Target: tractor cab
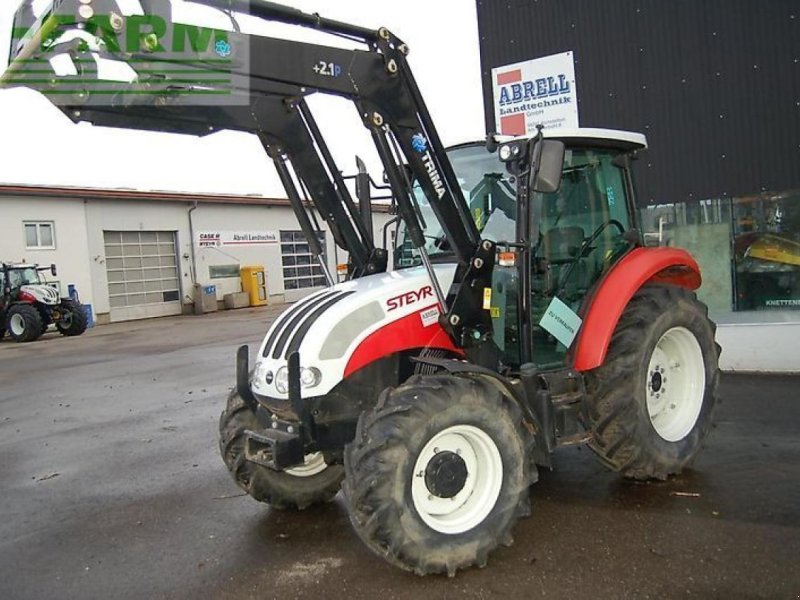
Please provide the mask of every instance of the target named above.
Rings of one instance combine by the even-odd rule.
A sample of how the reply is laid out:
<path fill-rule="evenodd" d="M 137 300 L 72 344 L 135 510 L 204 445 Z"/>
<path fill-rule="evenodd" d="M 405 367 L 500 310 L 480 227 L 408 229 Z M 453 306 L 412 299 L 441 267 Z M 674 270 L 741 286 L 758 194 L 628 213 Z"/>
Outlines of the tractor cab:
<path fill-rule="evenodd" d="M 553 304 L 582 318 L 593 288 L 612 265 L 639 243 L 634 196 L 629 169 L 629 157 L 647 146 L 642 134 L 608 130 L 580 129 L 576 130 L 544 132 L 544 138 L 564 141 L 565 149 L 560 187 L 552 193 L 533 193 L 527 207 L 518 206 L 517 193 L 520 176 L 508 166 L 516 148 L 528 140 L 511 141 L 490 152 L 482 141 L 449 148 L 448 154 L 471 215 L 482 237 L 495 243 L 498 249 L 497 262 L 493 274 L 490 306 L 495 344 L 502 352 L 506 366 L 517 367 L 522 363 L 519 332 L 518 297 L 522 290 L 518 267 L 519 251 L 526 247 L 531 252 L 529 306 L 533 346 L 531 359 L 539 368 L 558 368 L 567 362 L 570 345 L 563 336 L 553 334 L 544 318 Z M 433 263 L 454 261 L 448 241 L 418 183 L 414 188 L 416 201 L 425 227 L 426 249 Z M 400 269 L 418 265 L 422 261 L 407 233 L 402 231 L 395 252 L 395 266 Z M 530 220 L 528 239 L 523 239 L 519 225 L 521 218 Z"/>
<path fill-rule="evenodd" d="M 55 303 L 52 299 L 51 289 L 39 273 L 45 270 L 50 270 L 55 275 L 55 265 L 43 267 L 26 263 L 0 263 L 0 288 L 4 296 L 15 296 L 20 292 L 24 292 L 30 295 L 34 295 L 42 301 L 49 304 L 57 303 L 57 296 Z"/>

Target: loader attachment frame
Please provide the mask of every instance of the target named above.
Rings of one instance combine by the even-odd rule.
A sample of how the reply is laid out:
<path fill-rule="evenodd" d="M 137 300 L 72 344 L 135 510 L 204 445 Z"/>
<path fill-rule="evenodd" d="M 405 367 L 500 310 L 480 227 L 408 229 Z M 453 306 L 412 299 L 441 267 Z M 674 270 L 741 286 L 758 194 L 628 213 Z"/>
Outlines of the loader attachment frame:
<path fill-rule="evenodd" d="M 199 4 L 226 11 L 236 26 L 235 13 L 245 12 L 260 19 L 313 28 L 367 46 L 363 49 L 345 49 L 247 34 L 236 31 L 223 33 L 223 54 L 235 54 L 228 62 L 213 58 L 207 49 L 189 49 L 179 60 L 163 48 L 176 44 L 175 28 L 143 36 L 135 49 L 124 32 L 126 18 L 115 0 L 55 0 L 47 13 L 35 21 L 29 0 L 18 10 L 14 31 L 26 33 L 12 43 L 12 62 L 0 81 L 0 86 L 28 86 L 40 91 L 74 121 L 88 121 L 97 125 L 199 135 L 227 129 L 256 133 L 272 160 L 314 254 L 322 257 L 312 216 L 306 211 L 308 200 L 332 230 L 336 243 L 350 254 L 351 278 L 385 271 L 388 252 L 376 246 L 304 99 L 315 92 L 343 97 L 354 103 L 384 166 L 398 212 L 406 225 L 413 244 L 421 254 L 443 309 L 441 322 L 456 344 L 465 349 L 491 340 L 491 319 L 482 306 L 483 288 L 490 287 L 495 244 L 482 241 L 436 129 L 407 61 L 408 47 L 387 29 L 372 30 L 323 18 L 270 2 L 238 0 L 194 0 Z M 451 289 L 442 291 L 425 253 L 425 243 L 405 162 L 430 203 L 459 267 Z M 113 84 L 112 94 L 99 98 L 92 83 L 97 81 L 99 68 L 92 69 L 98 58 L 128 63 L 138 74 L 133 81 Z M 76 94 L 58 94 L 64 87 L 49 60 L 58 53 L 67 53 L 78 71 Z M 167 0 L 140 0 L 145 15 L 173 25 Z M 226 102 L 196 102 L 194 93 L 218 89 L 207 77 L 216 72 L 226 83 L 218 87 Z M 97 46 L 63 36 L 67 32 L 93 33 Z M 247 60 L 236 60 L 235 53 L 241 49 Z M 42 78 L 41 69 L 53 71 Z"/>

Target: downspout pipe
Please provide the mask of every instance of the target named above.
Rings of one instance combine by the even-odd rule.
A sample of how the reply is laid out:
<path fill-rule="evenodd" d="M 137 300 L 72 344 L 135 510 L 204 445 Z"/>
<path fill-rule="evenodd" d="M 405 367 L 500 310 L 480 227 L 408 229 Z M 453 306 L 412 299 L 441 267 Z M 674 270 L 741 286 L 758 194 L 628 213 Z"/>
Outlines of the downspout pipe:
<path fill-rule="evenodd" d="M 190 269 L 192 284 L 197 284 L 196 256 L 195 247 L 195 234 L 193 220 L 193 213 L 198 207 L 198 202 L 194 201 L 188 212 L 189 227 L 191 240 L 190 245 L 191 268 Z"/>

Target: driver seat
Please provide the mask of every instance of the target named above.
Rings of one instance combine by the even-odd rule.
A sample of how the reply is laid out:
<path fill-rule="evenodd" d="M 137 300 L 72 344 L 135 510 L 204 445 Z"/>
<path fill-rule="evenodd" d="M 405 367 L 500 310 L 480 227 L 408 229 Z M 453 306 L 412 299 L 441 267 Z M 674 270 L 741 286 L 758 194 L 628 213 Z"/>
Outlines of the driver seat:
<path fill-rule="evenodd" d="M 550 229 L 542 237 L 539 256 L 542 260 L 544 271 L 543 293 L 549 297 L 560 293 L 562 300 L 567 301 L 580 297 L 584 294 L 588 277 L 587 267 L 580 258 L 581 249 L 585 239 L 584 230 L 577 225 Z"/>
<path fill-rule="evenodd" d="M 542 238 L 541 249 L 541 257 L 551 264 L 561 264 L 570 263 L 576 261 L 579 257 L 582 245 L 585 239 L 585 234 L 583 228 L 576 226 L 569 226 L 567 227 L 555 228 L 551 229 L 544 234 Z"/>

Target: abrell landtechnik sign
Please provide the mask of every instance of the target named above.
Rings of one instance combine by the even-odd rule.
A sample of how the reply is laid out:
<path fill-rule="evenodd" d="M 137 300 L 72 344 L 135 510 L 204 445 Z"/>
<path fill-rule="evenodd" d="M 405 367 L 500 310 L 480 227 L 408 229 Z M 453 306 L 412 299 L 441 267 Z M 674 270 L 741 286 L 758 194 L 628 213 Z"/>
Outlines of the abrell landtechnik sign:
<path fill-rule="evenodd" d="M 535 135 L 539 123 L 546 128 L 579 128 L 579 122 L 573 55 L 571 51 L 500 67 L 492 70 L 494 97 L 495 120 L 499 133 L 503 135 L 522 136 Z"/>

